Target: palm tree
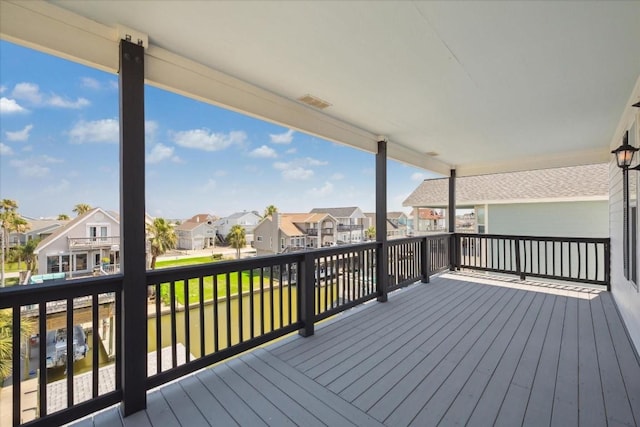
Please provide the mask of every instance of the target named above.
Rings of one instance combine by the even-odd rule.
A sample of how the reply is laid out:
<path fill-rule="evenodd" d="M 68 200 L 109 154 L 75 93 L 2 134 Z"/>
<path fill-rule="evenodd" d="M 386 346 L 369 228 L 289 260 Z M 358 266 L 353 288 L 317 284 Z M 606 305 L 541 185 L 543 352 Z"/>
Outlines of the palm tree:
<path fill-rule="evenodd" d="M 11 374 L 12 366 L 12 338 L 13 334 L 12 327 L 12 309 L 4 309 L 0 311 L 0 384 L 8 376 Z M 35 329 L 35 323 L 29 318 L 21 317 L 20 322 L 20 333 L 22 337 L 28 337 Z"/>
<path fill-rule="evenodd" d="M 93 208 L 88 204 L 84 203 L 80 203 L 75 205 L 72 211 L 76 213 L 79 216 L 91 210 Z"/>
<path fill-rule="evenodd" d="M 40 241 L 40 239 L 32 239 L 28 241 L 20 248 L 21 252 L 21 256 L 23 257 L 26 264 L 26 269 L 29 271 L 34 271 L 35 267 L 36 256 L 34 252 Z"/>
<path fill-rule="evenodd" d="M 147 225 L 147 232 L 149 236 L 151 255 L 152 256 L 150 269 L 155 269 L 157 257 L 164 254 L 169 250 L 175 248 L 177 241 L 177 236 L 174 229 L 172 227 L 164 218 L 155 218 L 152 225 Z"/>
<path fill-rule="evenodd" d="M 245 230 L 242 226 L 238 225 L 233 225 L 229 233 L 226 237 L 227 242 L 234 248 L 236 249 L 236 258 L 239 259 L 240 257 L 240 249 L 246 246 L 246 241 Z"/>
<path fill-rule="evenodd" d="M 59 214 L 57 218 L 57 220 L 68 220 L 70 219 L 69 215 L 65 214 Z"/>
<path fill-rule="evenodd" d="M 9 237 L 9 233 L 12 231 L 25 232 L 28 228 L 28 223 L 17 212 L 18 205 L 15 200 L 7 199 L 3 199 L 0 203 L 0 237 L 2 241 L 1 256 L 0 286 L 4 288 L 5 282 L 5 262 L 7 245 L 7 241 Z"/>
<path fill-rule="evenodd" d="M 275 205 L 271 204 L 266 207 L 264 211 L 263 218 L 265 218 L 269 216 L 271 216 L 278 211 L 277 207 Z"/>
<path fill-rule="evenodd" d="M 365 235 L 367 239 L 371 240 L 375 239 L 376 235 L 376 231 L 375 227 L 371 226 L 365 230 Z"/>

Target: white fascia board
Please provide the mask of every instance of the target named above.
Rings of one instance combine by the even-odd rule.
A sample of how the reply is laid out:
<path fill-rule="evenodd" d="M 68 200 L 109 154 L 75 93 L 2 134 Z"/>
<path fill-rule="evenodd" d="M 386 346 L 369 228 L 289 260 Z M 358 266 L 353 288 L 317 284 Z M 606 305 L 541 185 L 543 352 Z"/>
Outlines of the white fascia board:
<path fill-rule="evenodd" d="M 449 177 L 451 169 L 454 169 L 454 167 L 446 163 L 424 154 L 390 141 L 387 146 L 387 153 L 388 157 L 406 164 L 437 173 L 445 177 Z"/>
<path fill-rule="evenodd" d="M 559 153 L 551 154 L 547 156 L 536 157 L 532 157 L 509 161 L 472 165 L 460 165 L 455 168 L 457 177 L 472 176 L 501 173 L 525 171 L 555 168 L 595 164 L 608 163 L 611 155 L 609 150 L 605 147 L 600 149 Z"/>
<path fill-rule="evenodd" d="M 43 1 L 14 1 L 2 0 L 0 7 L 0 37 L 9 41 L 112 73 L 117 73 L 119 64 L 119 44 L 117 30 L 103 25 Z"/>

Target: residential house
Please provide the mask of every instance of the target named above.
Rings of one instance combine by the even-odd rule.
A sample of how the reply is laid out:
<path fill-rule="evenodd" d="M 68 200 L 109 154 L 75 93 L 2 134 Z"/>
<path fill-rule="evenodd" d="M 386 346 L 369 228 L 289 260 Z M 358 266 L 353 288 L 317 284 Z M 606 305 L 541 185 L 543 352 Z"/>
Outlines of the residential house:
<path fill-rule="evenodd" d="M 215 222 L 218 218 L 208 214 L 198 214 L 174 227 L 177 237 L 177 244 L 176 248 L 182 250 L 191 250 L 204 249 L 215 246 L 216 236 L 216 229 Z"/>
<path fill-rule="evenodd" d="M 306 249 L 332 245 L 336 244 L 337 219 L 326 213 L 276 213 L 271 216 L 266 217 L 255 228 L 255 239 L 253 244 L 258 256 L 289 252 Z"/>
<path fill-rule="evenodd" d="M 240 225 L 245 231 L 245 233 L 247 244 L 251 244 L 254 240 L 254 229 L 263 218 L 255 211 L 244 211 L 234 213 L 224 218 L 220 218 L 215 224 L 218 234 L 224 239 L 229 233 L 234 225 Z"/>
<path fill-rule="evenodd" d="M 118 214 L 99 208 L 94 208 L 68 222 L 65 226 L 57 228 L 53 233 L 40 242 L 34 252 L 37 257 L 38 274 L 64 273 L 67 278 L 95 273 L 109 273 L 119 270 L 120 252 L 120 226 Z"/>
<path fill-rule="evenodd" d="M 607 164 L 593 164 L 587 165 L 464 177 L 456 178 L 456 209 L 472 209 L 475 220 L 475 232 L 479 233 L 576 237 L 603 237 L 608 235 L 608 203 L 609 193 L 608 186 L 609 172 Z M 424 180 L 402 204 L 413 208 L 414 216 L 420 218 L 415 228 L 418 233 L 432 230 L 436 210 L 448 207 L 448 178 Z"/>
<path fill-rule="evenodd" d="M 366 216 L 359 207 L 339 207 L 337 208 L 315 208 L 310 211 L 310 213 L 328 214 L 337 220 L 337 229 L 336 242 L 343 243 L 355 243 L 363 241 L 365 237 L 364 230 L 365 230 Z"/>
<path fill-rule="evenodd" d="M 26 232 L 10 232 L 8 242 L 9 246 L 23 245 L 28 241 L 36 239 L 43 239 L 49 236 L 57 229 L 66 225 L 71 220 L 43 219 L 37 219 L 26 217 L 22 217 L 27 221 L 28 225 Z"/>
<path fill-rule="evenodd" d="M 386 233 L 388 238 L 395 238 L 406 237 L 409 233 L 410 230 L 408 226 L 409 217 L 403 212 L 388 212 L 387 215 Z M 367 229 L 371 227 L 376 227 L 376 213 L 365 213 L 366 219 L 364 223 L 365 240 L 368 240 L 366 234 Z M 374 238 L 370 240 L 375 240 L 375 235 Z"/>

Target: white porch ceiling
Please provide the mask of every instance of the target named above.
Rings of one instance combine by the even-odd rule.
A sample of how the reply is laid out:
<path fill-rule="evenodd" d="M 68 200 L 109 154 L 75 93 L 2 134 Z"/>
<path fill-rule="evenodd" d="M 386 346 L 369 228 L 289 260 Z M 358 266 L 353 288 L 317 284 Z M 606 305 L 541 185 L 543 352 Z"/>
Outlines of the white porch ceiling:
<path fill-rule="evenodd" d="M 640 1 L 566 2 L 270 1 L 93 1 L 57 0 L 51 3 L 2 1 L 1 35 L 6 38 L 113 71 L 117 68 L 117 29 L 120 24 L 149 36 L 147 76 L 149 83 L 373 152 L 377 135 L 388 136 L 390 157 L 442 173 L 455 167 L 460 175 L 609 161 L 609 145 L 640 75 Z M 300 104 L 295 99 L 309 93 L 333 104 L 321 112 Z M 91 46 L 86 35 L 82 41 L 49 33 L 64 32 L 92 35 L 103 43 Z"/>

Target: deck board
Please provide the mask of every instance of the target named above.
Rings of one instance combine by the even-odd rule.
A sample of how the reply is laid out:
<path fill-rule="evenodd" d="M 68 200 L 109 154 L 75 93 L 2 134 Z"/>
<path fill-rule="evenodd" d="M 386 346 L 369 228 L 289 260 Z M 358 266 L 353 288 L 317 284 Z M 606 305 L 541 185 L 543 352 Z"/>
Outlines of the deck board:
<path fill-rule="evenodd" d="M 478 276 L 447 273 L 432 279 L 430 284 L 417 284 L 390 295 L 388 303 L 372 302 L 316 326 L 316 334 L 306 338 L 293 336 L 193 374 L 149 393 L 147 409 L 124 419 L 116 408 L 105 411 L 80 425 L 171 426 L 228 425 L 256 426 L 297 425 L 305 426 L 506 425 L 610 425 L 635 426 L 640 419 L 640 365 L 610 293 L 567 286 L 536 284 Z"/>

